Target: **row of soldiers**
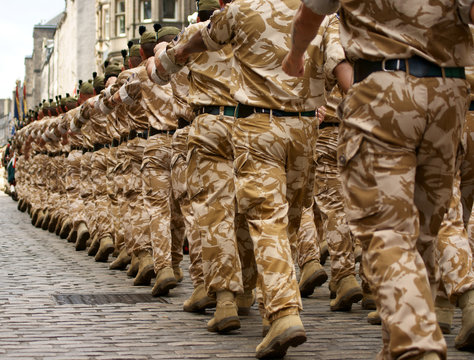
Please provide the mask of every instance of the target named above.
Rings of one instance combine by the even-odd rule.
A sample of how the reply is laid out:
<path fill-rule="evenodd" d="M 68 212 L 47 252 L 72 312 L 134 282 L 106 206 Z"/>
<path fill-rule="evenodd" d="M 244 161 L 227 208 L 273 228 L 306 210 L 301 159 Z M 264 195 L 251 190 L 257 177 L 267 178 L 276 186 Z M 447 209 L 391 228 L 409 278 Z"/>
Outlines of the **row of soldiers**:
<path fill-rule="evenodd" d="M 311 9 L 296 0 L 238 0 L 216 13 L 228 1 L 200 0 L 198 4 L 199 22 L 183 30 L 155 25 L 153 32 L 140 27 L 140 43 L 124 51 L 124 64 L 107 63 L 104 77 L 94 74 L 93 80 L 81 83 L 78 99 L 68 96 L 42 103 L 35 120 L 17 132 L 14 145 L 18 155 L 17 184 L 20 210 L 28 210 L 34 225 L 54 231 L 75 244 L 76 250 L 85 250 L 98 261 L 107 261 L 111 254 L 116 255 L 110 269 L 128 269 L 127 274 L 134 277 L 134 285 L 147 285 L 156 275 L 151 295 L 164 296 L 184 278 L 180 265 L 184 238 L 188 239 L 190 255 L 190 275 L 195 289 L 182 308 L 193 313 L 212 307 L 217 307 L 206 329 L 222 334 L 240 328 L 239 314 L 245 313 L 257 298 L 262 318 L 264 340 L 257 347 L 256 358 L 280 357 L 307 339 L 299 314 L 302 309 L 301 296 L 308 296 L 329 278 L 321 264 L 326 243 L 331 260 L 330 307 L 332 311 L 347 311 L 361 299 L 363 308 L 371 310 L 369 323 L 382 323 L 384 346 L 380 358 L 440 359 L 446 357 L 446 347 L 440 331 L 450 332 L 455 303 L 463 309 L 463 324 L 455 345 L 461 350 L 474 346 L 474 277 L 472 259 L 474 244 L 467 231 L 473 200 L 472 113 L 468 113 L 462 144 L 465 152 L 460 172 L 444 171 L 443 190 L 449 183 L 449 209 L 436 191 L 438 184 L 431 165 L 421 180 L 430 187 L 417 205 L 421 214 L 432 214 L 416 221 L 413 208 L 403 207 L 401 193 L 388 194 L 397 169 L 383 170 L 387 154 L 377 157 L 366 136 L 339 137 L 347 114 L 336 115 L 336 107 L 357 82 L 363 82 L 370 72 L 359 78 L 361 64 L 353 71 L 341 42 L 340 23 L 346 20 L 335 13 L 321 18 L 294 78 L 281 70 L 287 52 L 299 47 L 291 39 L 291 21 L 311 15 Z M 385 249 L 393 269 L 374 257 L 369 240 L 375 233 L 368 230 L 375 223 L 394 223 L 399 216 L 414 223 L 400 229 L 399 237 L 420 236 L 418 252 L 433 255 L 422 258 L 429 272 L 422 273 L 423 263 L 400 244 L 379 243 L 378 249 Z M 341 178 L 341 171 L 355 165 L 373 178 L 385 170 L 384 202 L 393 208 L 382 215 L 375 179 Z M 377 110 L 367 94 L 358 111 Z M 455 30 L 472 40 L 468 27 L 456 21 Z M 356 258 L 361 257 L 360 286 L 356 278 Z M 468 101 L 467 92 L 461 90 L 451 96 Z M 355 228 L 353 219 L 366 219 L 367 224 Z M 403 185 L 406 193 L 416 185 L 407 180 Z M 451 70 L 449 78 L 462 78 L 463 73 Z M 390 317 L 395 314 L 403 319 L 393 326 Z M 457 17 L 453 4 L 447 14 Z M 427 149 L 419 148 L 416 155 L 422 157 Z M 433 295 L 424 293 L 424 280 Z M 363 163 L 364 154 L 376 156 Z M 438 320 L 431 297 L 436 298 Z M 435 239 L 425 236 L 426 226 Z M 297 282 L 295 262 L 301 271 Z M 412 275 L 397 280 L 405 271 Z M 419 303 L 413 303 L 413 288 Z M 460 138 L 452 145 L 460 149 Z"/>

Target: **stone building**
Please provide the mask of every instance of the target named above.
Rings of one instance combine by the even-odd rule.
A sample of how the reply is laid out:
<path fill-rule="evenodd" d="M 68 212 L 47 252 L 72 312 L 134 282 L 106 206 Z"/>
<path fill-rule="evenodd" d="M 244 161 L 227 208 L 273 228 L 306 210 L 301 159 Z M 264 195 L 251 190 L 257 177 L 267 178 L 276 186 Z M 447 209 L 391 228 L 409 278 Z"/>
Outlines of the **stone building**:
<path fill-rule="evenodd" d="M 131 39 L 138 41 L 139 35 L 138 30 L 140 25 L 144 25 L 151 30 L 154 23 L 159 23 L 163 26 L 174 26 L 182 28 L 188 25 L 188 16 L 196 11 L 196 0 L 96 0 L 96 55 L 97 67 L 100 68 L 105 60 L 112 58 L 121 57 L 120 51 L 127 48 L 127 42 Z"/>

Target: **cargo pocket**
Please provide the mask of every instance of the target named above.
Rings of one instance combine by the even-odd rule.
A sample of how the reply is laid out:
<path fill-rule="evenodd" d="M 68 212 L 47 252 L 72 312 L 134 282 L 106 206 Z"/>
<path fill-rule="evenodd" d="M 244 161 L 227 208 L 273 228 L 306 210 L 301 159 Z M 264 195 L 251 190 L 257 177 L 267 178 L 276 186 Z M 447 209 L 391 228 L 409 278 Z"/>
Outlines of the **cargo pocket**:
<path fill-rule="evenodd" d="M 339 144 L 337 153 L 338 159 L 338 165 L 343 191 L 345 206 L 345 210 L 348 220 L 357 220 L 372 216 L 380 211 L 380 200 L 378 188 L 373 167 L 375 157 L 364 137 L 362 133 L 355 136 L 351 136 L 341 140 Z"/>
<path fill-rule="evenodd" d="M 180 153 L 172 157 L 171 166 L 171 173 L 172 187 L 173 195 L 175 199 L 179 199 L 186 194 L 186 168 L 184 155 Z"/>

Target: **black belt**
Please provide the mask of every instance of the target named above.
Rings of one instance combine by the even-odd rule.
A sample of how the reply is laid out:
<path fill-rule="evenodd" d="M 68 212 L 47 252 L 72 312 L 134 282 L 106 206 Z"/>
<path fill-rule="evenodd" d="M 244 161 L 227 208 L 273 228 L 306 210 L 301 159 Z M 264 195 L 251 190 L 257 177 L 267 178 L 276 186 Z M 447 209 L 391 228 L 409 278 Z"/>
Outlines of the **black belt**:
<path fill-rule="evenodd" d="M 371 73 L 379 71 L 407 71 L 407 63 L 409 68 L 409 74 L 413 76 L 421 78 L 428 77 L 443 77 L 443 71 L 446 78 L 458 78 L 465 79 L 465 71 L 463 67 L 441 67 L 419 56 L 414 56 L 407 59 L 391 59 L 380 61 L 370 61 L 361 59 L 356 60 L 354 64 L 354 83 L 360 82 L 370 75 Z"/>
<path fill-rule="evenodd" d="M 474 100 L 470 102 L 469 112 L 470 111 L 474 111 Z"/>
<path fill-rule="evenodd" d="M 120 140 L 120 144 L 127 142 L 128 138 L 128 135 L 124 135 L 122 136 L 121 136 Z"/>
<path fill-rule="evenodd" d="M 271 114 L 277 117 L 295 117 L 299 116 L 310 117 L 316 117 L 316 111 L 293 112 L 289 112 L 280 110 L 263 108 L 259 107 L 255 107 L 242 104 L 239 104 L 237 108 L 237 118 L 245 118 L 255 113 Z"/>
<path fill-rule="evenodd" d="M 112 147 L 116 147 L 120 145 L 120 139 L 113 139 L 110 145 Z"/>
<path fill-rule="evenodd" d="M 235 116 L 235 111 L 236 107 L 232 106 L 230 106 L 203 106 L 199 108 L 194 110 L 195 114 L 198 115 L 203 114 L 220 115 L 221 111 L 221 108 L 223 107 L 223 115 L 228 116 Z"/>
<path fill-rule="evenodd" d="M 178 119 L 178 129 L 182 129 L 191 124 L 191 122 L 189 122 L 185 119 L 181 117 L 179 118 Z"/>
<path fill-rule="evenodd" d="M 323 129 L 327 127 L 339 127 L 339 123 L 333 122 L 322 122 L 319 126 L 319 130 Z"/>
<path fill-rule="evenodd" d="M 75 150 L 82 151 L 83 148 L 78 146 L 71 146 L 71 151 Z"/>
<path fill-rule="evenodd" d="M 109 148 L 109 144 L 94 144 L 94 146 L 93 151 L 95 152 L 100 150 L 104 148 Z"/>
<path fill-rule="evenodd" d="M 83 148 L 82 150 L 83 154 L 87 153 L 88 152 L 92 152 L 93 150 L 94 149 L 87 148 Z"/>
<path fill-rule="evenodd" d="M 173 135 L 175 132 L 175 130 L 159 130 L 152 127 L 151 126 L 148 132 L 148 136 L 153 136 L 157 134 L 164 134 Z"/>

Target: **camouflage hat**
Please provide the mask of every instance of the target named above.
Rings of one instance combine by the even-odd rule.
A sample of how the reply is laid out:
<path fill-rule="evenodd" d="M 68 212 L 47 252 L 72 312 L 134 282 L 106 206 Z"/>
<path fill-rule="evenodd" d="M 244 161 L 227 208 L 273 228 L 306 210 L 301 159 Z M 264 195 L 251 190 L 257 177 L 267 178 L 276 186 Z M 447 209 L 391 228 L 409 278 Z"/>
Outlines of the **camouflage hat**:
<path fill-rule="evenodd" d="M 92 82 L 93 89 L 102 88 L 105 86 L 105 81 L 104 76 L 98 75 L 97 74 L 95 71 L 93 74 L 93 84 Z"/>
<path fill-rule="evenodd" d="M 177 28 L 172 26 L 166 26 L 160 28 L 157 33 L 157 38 L 158 40 L 167 35 L 171 35 L 174 36 L 178 35 L 181 31 Z"/>
<path fill-rule="evenodd" d="M 152 31 L 147 31 L 145 25 L 144 27 L 143 25 L 139 27 L 139 34 L 141 35 L 140 39 L 140 43 L 141 45 L 149 43 L 156 43 L 156 33 Z"/>
<path fill-rule="evenodd" d="M 198 3 L 198 7 L 199 11 L 212 10 L 216 10 L 220 9 L 220 4 L 218 0 L 199 0 Z"/>
<path fill-rule="evenodd" d="M 90 95 L 93 94 L 93 90 L 94 90 L 92 83 L 92 80 L 88 80 L 87 82 L 82 82 L 80 85 L 80 90 L 79 88 L 80 94 Z"/>

